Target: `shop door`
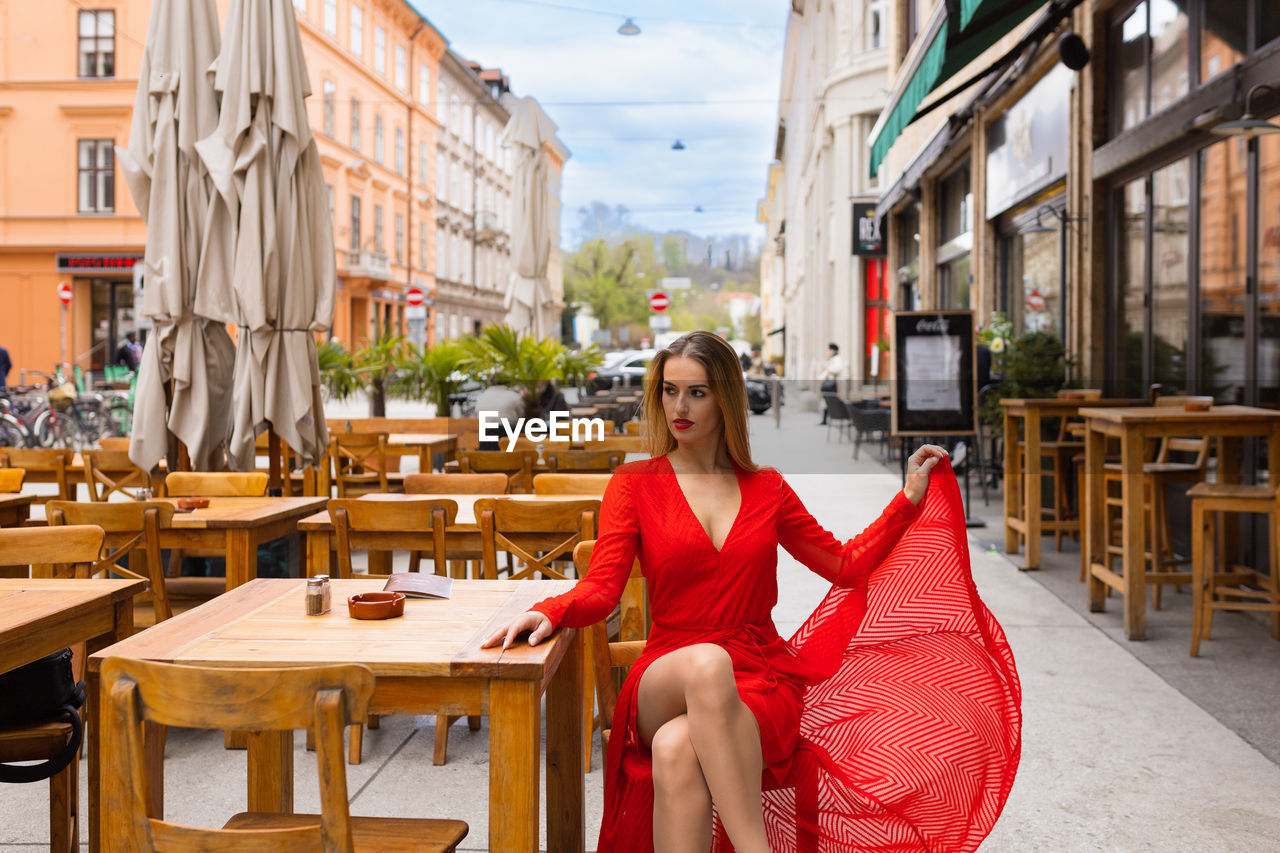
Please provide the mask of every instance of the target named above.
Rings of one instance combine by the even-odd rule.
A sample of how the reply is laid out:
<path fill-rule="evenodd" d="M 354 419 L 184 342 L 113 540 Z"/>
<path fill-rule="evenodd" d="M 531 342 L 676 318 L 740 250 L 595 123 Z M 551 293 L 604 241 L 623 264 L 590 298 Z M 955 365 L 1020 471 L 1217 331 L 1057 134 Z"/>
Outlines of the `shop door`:
<path fill-rule="evenodd" d="M 127 333 L 137 331 L 132 281 L 112 281 L 104 279 L 92 279 L 91 284 L 91 305 L 92 347 L 87 356 L 90 369 L 100 371 L 104 364 L 116 364 L 116 354 Z M 78 363 L 85 355 L 78 354 Z"/>

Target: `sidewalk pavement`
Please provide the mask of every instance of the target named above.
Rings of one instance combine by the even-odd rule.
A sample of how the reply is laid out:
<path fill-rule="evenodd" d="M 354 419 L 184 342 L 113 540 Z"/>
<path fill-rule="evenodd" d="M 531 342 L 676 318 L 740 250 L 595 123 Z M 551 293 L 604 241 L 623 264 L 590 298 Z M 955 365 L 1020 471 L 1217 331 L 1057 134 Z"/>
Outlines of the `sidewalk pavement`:
<path fill-rule="evenodd" d="M 987 853 L 1130 851 L 1280 851 L 1280 768 L 1166 682 L 1105 631 L 1093 625 L 1032 577 L 971 541 L 971 556 L 977 588 L 1005 629 L 1015 652 L 1023 687 L 1024 736 L 1021 768 L 1002 819 L 981 849 Z M 487 724 L 475 733 L 458 724 L 450 732 L 448 764 L 431 766 L 434 717 L 391 717 L 365 736 L 364 763 L 347 769 L 355 814 L 451 817 L 467 820 L 471 831 L 460 850 L 483 851 L 487 835 Z M 781 469 L 814 516 L 842 539 L 854 536 L 876 517 L 901 485 L 898 477 L 864 452 L 853 462 L 850 445 L 816 426 L 815 413 L 784 410 L 780 429 L 771 414 L 750 418 L 755 460 Z M 203 825 L 217 825 L 245 806 L 245 753 L 224 751 L 221 735 L 180 731 L 170 735 L 166 764 L 166 818 Z M 47 848 L 47 785 L 0 786 L 0 851 Z M 796 629 L 825 592 L 823 581 L 781 552 L 777 624 L 784 635 Z M 586 776 L 587 838 L 592 850 L 602 814 L 602 765 L 598 735 L 593 744 L 593 771 Z M 317 809 L 314 758 L 295 737 L 297 809 Z"/>

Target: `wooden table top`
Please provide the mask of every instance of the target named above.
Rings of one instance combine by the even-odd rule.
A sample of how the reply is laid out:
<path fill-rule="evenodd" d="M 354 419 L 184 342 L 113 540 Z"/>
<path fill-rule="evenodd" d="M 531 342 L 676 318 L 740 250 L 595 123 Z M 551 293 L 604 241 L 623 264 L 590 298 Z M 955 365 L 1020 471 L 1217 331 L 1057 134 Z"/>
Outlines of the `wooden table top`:
<path fill-rule="evenodd" d="M 390 433 L 387 440 L 389 444 L 410 445 L 430 445 L 444 443 L 458 438 L 458 434 L 442 433 Z"/>
<path fill-rule="evenodd" d="M 1003 407 L 1015 409 L 1031 407 L 1048 410 L 1057 409 L 1070 410 L 1089 407 L 1095 408 L 1132 407 L 1150 408 L 1143 399 L 1135 398 L 1070 399 L 1052 398 L 1002 398 L 999 402 Z"/>
<path fill-rule="evenodd" d="M 1217 423 L 1261 422 L 1280 420 L 1280 410 L 1236 405 L 1213 405 L 1210 409 L 1202 411 L 1188 411 L 1180 406 L 1142 406 L 1109 408 L 1093 406 L 1094 401 L 1089 401 L 1090 405 L 1079 410 L 1080 417 L 1118 424 L 1176 423 L 1211 425 Z"/>
<path fill-rule="evenodd" d="M 346 598 L 357 593 L 381 590 L 384 580 L 332 580 L 333 610 L 320 616 L 305 616 L 305 581 L 296 579 L 256 579 L 218 598 L 92 655 L 89 665 L 96 672 L 102 660 L 115 655 L 161 661 L 214 666 L 274 666 L 360 663 L 370 666 L 377 676 L 542 678 L 548 666 L 563 656 L 564 644 L 553 641 L 531 647 L 523 643 L 505 651 L 479 648 L 485 636 L 544 598 L 570 590 L 574 581 L 454 581 L 449 600 L 407 600 L 403 617 L 376 621 L 356 620 L 347 615 Z"/>
<path fill-rule="evenodd" d="M 477 526 L 474 514 L 474 503 L 482 498 L 523 501 L 539 500 L 546 501 L 599 500 L 601 498 L 588 495 L 547 495 L 519 494 L 428 494 L 375 493 L 362 496 L 358 500 L 385 501 L 401 501 L 415 499 L 452 500 L 458 504 L 458 512 L 452 529 Z M 307 516 L 299 521 L 298 527 L 301 532 L 320 531 L 330 531 L 334 528 L 327 510 Z"/>
<path fill-rule="evenodd" d="M 130 598 L 146 589 L 147 582 L 139 580 L 71 579 L 16 579 L 0 578 L 0 673 L 57 650 L 51 647 L 41 652 L 36 646 L 50 629 L 60 623 L 89 613 L 97 608 Z"/>
<path fill-rule="evenodd" d="M 29 505 L 39 497 L 33 494 L 19 493 L 0 493 L 0 509 Z"/>
<path fill-rule="evenodd" d="M 301 497 L 264 497 L 210 497 L 210 506 L 189 512 L 179 512 L 174 514 L 172 526 L 179 529 L 240 529 L 264 526 L 283 519 L 302 516 L 324 508 L 328 504 L 325 496 Z M 177 498 L 155 498 L 176 503 Z"/>

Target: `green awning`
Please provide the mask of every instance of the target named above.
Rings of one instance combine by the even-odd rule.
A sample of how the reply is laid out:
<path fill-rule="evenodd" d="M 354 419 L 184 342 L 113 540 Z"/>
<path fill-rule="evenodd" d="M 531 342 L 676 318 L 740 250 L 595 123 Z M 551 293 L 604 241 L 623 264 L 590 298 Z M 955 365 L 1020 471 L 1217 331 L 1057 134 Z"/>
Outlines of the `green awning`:
<path fill-rule="evenodd" d="M 931 39 L 916 65 L 884 110 L 874 131 L 869 171 L 874 177 L 889 150 L 904 128 L 912 122 L 921 103 L 934 90 L 961 71 L 985 51 L 1045 4 L 1023 0 L 949 0 L 939 6 L 923 37 Z"/>

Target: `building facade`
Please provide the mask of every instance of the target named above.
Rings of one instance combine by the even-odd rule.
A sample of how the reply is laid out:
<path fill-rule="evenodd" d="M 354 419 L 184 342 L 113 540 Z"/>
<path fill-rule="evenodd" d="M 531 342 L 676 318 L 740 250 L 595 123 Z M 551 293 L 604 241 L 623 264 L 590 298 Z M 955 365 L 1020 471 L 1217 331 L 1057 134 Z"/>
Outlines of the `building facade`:
<path fill-rule="evenodd" d="M 881 0 L 794 0 L 786 34 L 774 165 L 769 169 L 767 194 L 758 211 L 767 231 L 762 273 L 763 326 L 769 355 L 782 355 L 786 375 L 800 379 L 816 376 L 831 342 L 838 343 L 852 378 L 866 378 L 879 373 L 877 341 L 884 335 L 883 249 L 875 247 L 875 219 L 864 222 L 866 209 L 875 205 L 879 189 L 868 168 L 865 139 L 885 103 L 889 55 L 885 6 Z"/>

